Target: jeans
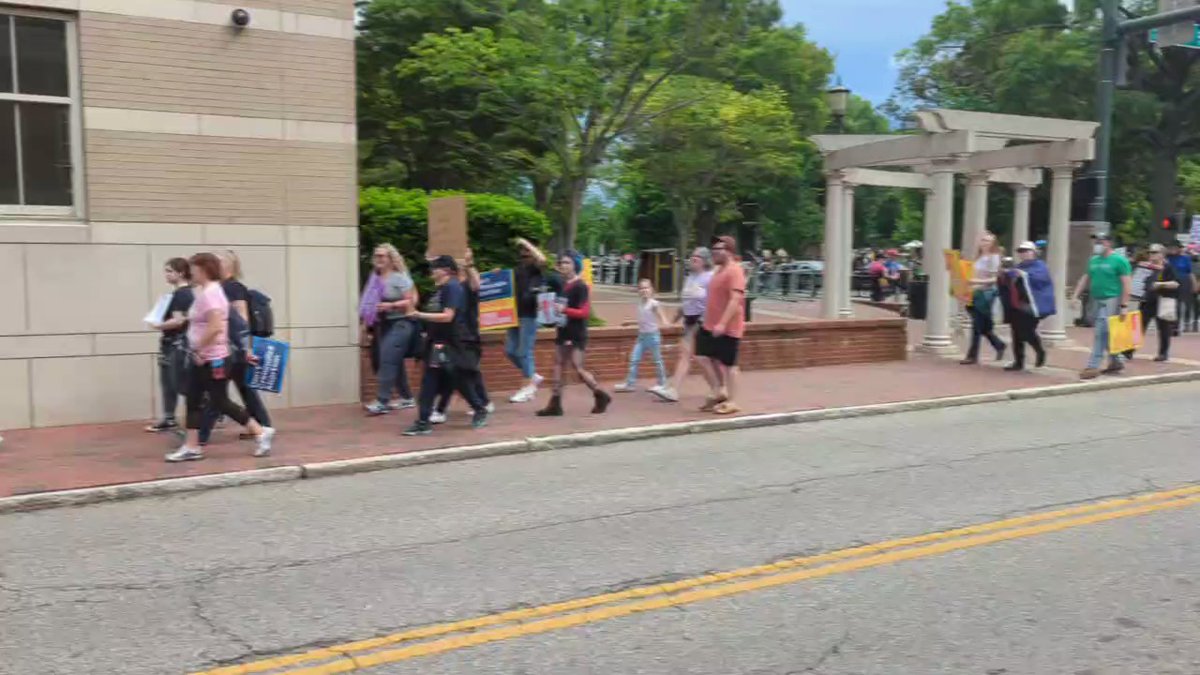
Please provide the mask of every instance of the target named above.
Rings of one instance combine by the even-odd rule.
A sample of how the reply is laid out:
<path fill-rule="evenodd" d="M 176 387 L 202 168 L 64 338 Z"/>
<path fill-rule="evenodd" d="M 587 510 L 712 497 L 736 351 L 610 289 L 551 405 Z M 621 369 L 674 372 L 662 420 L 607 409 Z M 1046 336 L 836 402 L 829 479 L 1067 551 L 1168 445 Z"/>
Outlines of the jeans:
<path fill-rule="evenodd" d="M 639 333 L 638 338 L 631 355 L 629 370 L 626 382 L 630 385 L 636 384 L 641 359 L 646 351 L 649 350 L 654 360 L 658 384 L 662 386 L 666 384 L 666 371 L 662 354 L 662 342 L 661 333 Z"/>
<path fill-rule="evenodd" d="M 969 310 L 972 322 L 972 334 L 967 358 L 973 360 L 978 359 L 981 338 L 986 337 L 989 342 L 999 355 L 1005 348 L 1005 344 L 994 332 L 994 320 L 992 314 L 992 307 L 988 307 L 981 309 L 973 307 Z"/>
<path fill-rule="evenodd" d="M 536 317 L 519 317 L 519 327 L 508 329 L 506 337 L 505 353 L 514 366 L 520 370 L 526 379 L 532 379 L 536 372 L 536 368 L 534 352 L 539 325 Z"/>
<path fill-rule="evenodd" d="M 1094 338 L 1092 350 L 1086 368 L 1090 370 L 1098 369 L 1107 355 L 1111 367 L 1119 367 L 1122 363 L 1119 355 L 1109 354 L 1109 337 L 1108 318 L 1119 312 L 1119 298 L 1095 299 L 1093 315 L 1095 319 Z"/>
<path fill-rule="evenodd" d="M 379 361 L 377 398 L 380 403 L 386 404 L 390 399 L 394 387 L 399 390 L 401 399 L 411 399 L 412 395 L 405 366 L 405 357 L 409 353 L 412 341 L 417 336 L 417 327 L 414 322 L 406 319 L 399 319 L 384 322 L 379 328 L 377 339 L 379 343 Z"/>
<path fill-rule="evenodd" d="M 187 393 L 188 354 L 184 338 L 180 336 L 175 338 L 164 338 L 160 344 L 159 367 L 164 420 L 175 420 L 179 399 Z"/>

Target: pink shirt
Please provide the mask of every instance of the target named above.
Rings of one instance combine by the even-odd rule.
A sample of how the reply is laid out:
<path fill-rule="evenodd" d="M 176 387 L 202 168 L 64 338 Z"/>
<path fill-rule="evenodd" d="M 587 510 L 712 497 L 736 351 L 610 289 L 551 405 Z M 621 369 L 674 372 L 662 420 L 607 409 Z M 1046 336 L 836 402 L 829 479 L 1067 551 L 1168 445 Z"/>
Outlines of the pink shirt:
<path fill-rule="evenodd" d="M 194 289 L 195 299 L 189 311 L 187 337 L 190 346 L 197 351 L 203 360 L 208 361 L 227 358 L 229 354 L 227 339 L 227 327 L 229 303 L 219 283 L 213 282 L 201 288 Z M 214 310 L 219 313 L 221 329 L 215 339 L 203 349 L 196 349 L 208 329 L 209 323 L 208 314 Z"/>

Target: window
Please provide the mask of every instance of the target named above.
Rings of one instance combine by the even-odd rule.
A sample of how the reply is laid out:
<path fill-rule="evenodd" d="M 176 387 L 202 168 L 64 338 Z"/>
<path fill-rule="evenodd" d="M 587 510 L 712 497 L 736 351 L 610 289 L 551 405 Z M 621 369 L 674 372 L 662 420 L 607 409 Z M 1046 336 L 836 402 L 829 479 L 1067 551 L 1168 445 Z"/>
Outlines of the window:
<path fill-rule="evenodd" d="M 79 99 L 75 76 L 75 27 L 73 22 L 60 16 L 32 13 L 0 13 L 0 215 L 73 216 L 79 214 L 81 179 L 80 164 Z"/>

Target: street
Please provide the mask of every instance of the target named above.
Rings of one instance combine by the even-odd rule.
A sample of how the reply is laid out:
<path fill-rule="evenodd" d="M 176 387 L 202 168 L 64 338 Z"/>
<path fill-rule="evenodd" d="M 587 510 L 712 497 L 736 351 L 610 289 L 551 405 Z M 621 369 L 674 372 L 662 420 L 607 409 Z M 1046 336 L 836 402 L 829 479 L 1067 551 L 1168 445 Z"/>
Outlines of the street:
<path fill-rule="evenodd" d="M 419 467 L 364 475 L 223 490 L 89 507 L 0 516 L 0 673 L 19 675 L 116 673 L 361 672 L 414 675 L 615 673 L 978 675 L 1200 673 L 1200 452 L 1194 408 L 1200 385 L 1186 384 L 678 438 Z M 377 644 L 323 648 L 379 637 Z"/>

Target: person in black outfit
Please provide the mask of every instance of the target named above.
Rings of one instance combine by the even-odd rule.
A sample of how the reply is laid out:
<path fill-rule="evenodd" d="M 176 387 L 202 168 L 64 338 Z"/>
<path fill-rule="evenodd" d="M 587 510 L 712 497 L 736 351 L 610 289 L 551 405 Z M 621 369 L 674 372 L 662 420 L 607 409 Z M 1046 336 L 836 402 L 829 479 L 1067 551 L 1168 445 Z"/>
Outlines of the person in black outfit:
<path fill-rule="evenodd" d="M 1144 325 L 1154 318 L 1159 343 L 1158 354 L 1153 361 L 1164 362 L 1169 359 L 1171 340 L 1179 320 L 1181 288 L 1185 287 L 1180 275 L 1173 265 L 1166 261 L 1164 247 L 1158 243 L 1150 246 L 1150 257 L 1147 265 L 1154 273 L 1146 280 L 1145 293 L 1140 305 L 1143 321 L 1143 331 L 1149 327 Z M 1173 319 L 1161 318 L 1163 299 L 1173 300 L 1176 305 Z"/>
<path fill-rule="evenodd" d="M 600 388 L 593 374 L 585 369 L 584 364 L 588 333 L 588 320 L 590 316 L 589 288 L 579 276 L 581 265 L 571 254 L 561 254 L 558 260 L 558 269 L 564 280 L 558 301 L 561 313 L 556 339 L 556 353 L 553 386 L 553 395 L 547 407 L 535 413 L 540 417 L 563 416 L 562 394 L 566 364 L 570 364 L 581 379 L 593 393 L 594 400 L 593 414 L 603 414 L 611 403 L 611 396 Z"/>
<path fill-rule="evenodd" d="M 187 314 L 194 300 L 193 292 L 190 286 L 190 268 L 187 258 L 173 258 L 166 262 L 164 270 L 165 279 L 173 288 L 172 296 L 161 322 L 151 326 L 161 332 L 159 362 L 163 412 L 161 420 L 145 429 L 149 432 L 163 432 L 177 429 L 176 411 L 180 397 L 186 392 L 186 375 L 188 367 L 186 332 Z"/>
<path fill-rule="evenodd" d="M 463 346 L 479 362 L 482 358 L 482 350 L 479 319 L 481 277 L 474 263 L 473 252 L 468 248 L 465 255 L 463 266 L 458 277 L 464 289 L 466 308 L 466 327 Z M 453 391 L 448 380 L 443 380 L 443 386 L 430 421 L 434 424 L 445 423 L 446 413 Z M 485 404 L 489 413 L 494 412 L 494 407 L 487 392 L 481 370 L 475 380 L 478 396 Z"/>
<path fill-rule="evenodd" d="M 442 255 L 430 262 L 436 289 L 427 311 L 412 313 L 412 317 L 425 322 L 426 328 L 425 363 L 419 399 L 419 419 L 403 433 L 407 436 L 429 435 L 432 431 L 431 418 L 436 397 L 445 388 L 457 390 L 474 412 L 472 427 L 479 428 L 486 426 L 489 415 L 486 404 L 479 396 L 479 362 L 478 353 L 467 348 L 468 333 L 466 297 L 461 284 L 457 279 L 458 265 L 451 256 Z"/>

